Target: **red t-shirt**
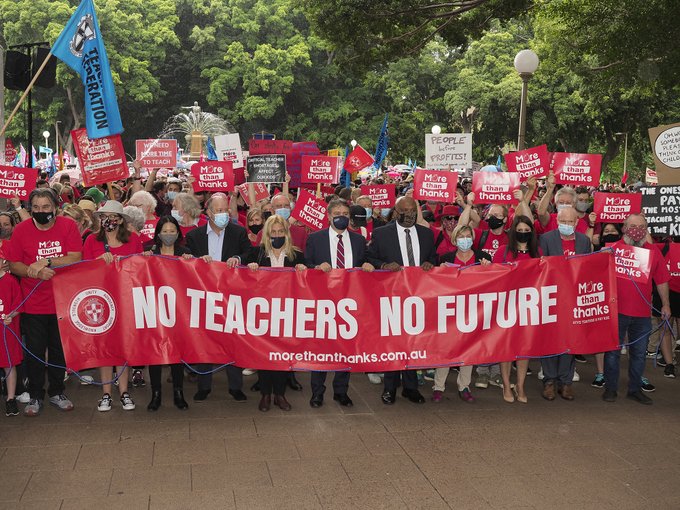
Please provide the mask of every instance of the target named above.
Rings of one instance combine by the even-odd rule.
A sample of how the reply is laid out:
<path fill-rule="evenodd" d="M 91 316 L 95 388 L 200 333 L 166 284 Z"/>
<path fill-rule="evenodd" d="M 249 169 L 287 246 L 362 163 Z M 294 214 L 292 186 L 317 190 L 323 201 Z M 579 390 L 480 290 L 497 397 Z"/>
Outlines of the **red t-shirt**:
<path fill-rule="evenodd" d="M 464 262 L 459 259 L 458 254 L 457 252 L 453 263 L 454 264 L 461 266 L 461 267 L 470 266 L 474 265 L 476 262 L 474 254 L 471 258 Z"/>
<path fill-rule="evenodd" d="M 547 225 L 544 227 L 541 225 L 539 220 L 536 220 L 535 225 L 536 230 L 539 235 L 550 231 L 558 228 L 557 213 L 550 214 L 550 219 Z M 578 221 L 575 229 L 577 233 L 578 232 L 585 234 L 589 227 L 587 216 L 578 219 Z"/>
<path fill-rule="evenodd" d="M 617 284 L 618 308 L 619 313 L 625 315 L 633 317 L 649 317 L 651 314 L 651 307 L 653 282 L 658 285 L 670 281 L 670 275 L 664 257 L 659 249 L 655 245 L 646 242 L 642 247 L 650 250 L 650 278 L 646 284 L 635 282 L 627 277 L 616 277 Z M 618 245 L 627 246 L 624 241 L 620 241 L 613 245 L 614 250 Z"/>
<path fill-rule="evenodd" d="M 18 224 L 12 233 L 12 241 L 6 251 L 6 259 L 12 262 L 20 262 L 29 265 L 43 258 L 54 258 L 65 256 L 69 253 L 82 253 L 82 240 L 76 223 L 70 218 L 63 216 L 57 216 L 54 224 L 49 230 L 41 230 L 36 227 L 32 219 L 28 219 Z M 24 305 L 24 312 L 31 314 L 55 314 L 56 310 L 52 290 L 52 280 L 46 280 L 39 286 Z M 29 294 L 40 280 L 27 277 L 23 277 L 20 284 L 24 298 Z"/>
<path fill-rule="evenodd" d="M 124 256 L 142 253 L 143 248 L 140 236 L 135 233 L 131 233 L 128 242 L 116 247 L 110 247 L 109 251 L 114 255 L 120 256 Z M 105 243 L 96 239 L 96 235 L 90 235 L 86 240 L 83 247 L 83 260 L 90 260 L 95 259 L 105 253 Z"/>
<path fill-rule="evenodd" d="M 16 278 L 12 274 L 5 273 L 0 279 L 0 319 L 17 309 L 22 300 L 22 292 Z M 23 359 L 23 351 L 21 345 L 15 336 L 8 330 L 6 336 L 7 346 L 0 346 L 0 367 L 7 368 L 18 365 Z M 20 337 L 20 324 L 19 326 L 20 315 L 17 315 L 12 321 L 8 328 Z M 7 351 L 9 351 L 9 360 L 8 355 Z"/>
<path fill-rule="evenodd" d="M 493 256 L 492 262 L 496 263 L 509 262 L 515 262 L 525 260 L 530 260 L 532 257 L 528 252 L 524 253 L 518 252 L 515 257 L 512 252 L 508 250 L 506 255 L 507 245 L 501 245 Z M 541 257 L 540 247 L 539 249 L 538 256 Z"/>
<path fill-rule="evenodd" d="M 482 248 L 478 247 L 484 230 L 476 228 L 474 231 L 475 232 L 474 249 L 483 251 L 489 254 L 493 258 L 496 252 L 501 245 L 507 245 L 508 241 L 507 233 L 503 231 L 499 234 L 495 234 L 490 230 L 488 230 L 488 236 Z"/>
<path fill-rule="evenodd" d="M 436 251 L 437 255 L 443 255 L 452 251 L 457 250 L 457 246 L 451 241 L 451 237 L 449 233 L 442 229 L 439 229 L 435 227 L 430 227 L 433 232 L 435 241 L 435 244 L 439 238 L 440 232 L 442 235 L 442 239 L 438 246 Z"/>
<path fill-rule="evenodd" d="M 155 231 L 156 226 L 159 220 L 158 216 L 150 220 L 145 220 L 144 228 L 140 231 L 140 235 L 142 244 L 152 241 L 154 237 Z"/>
<path fill-rule="evenodd" d="M 186 235 L 193 230 L 199 227 L 206 225 L 209 221 L 205 215 L 200 215 L 196 224 L 188 226 L 184 226 L 180 225 L 180 230 L 184 239 L 186 239 Z M 153 239 L 153 233 L 152 236 Z"/>
<path fill-rule="evenodd" d="M 670 243 L 668 252 L 665 257 L 670 275 L 669 286 L 670 290 L 674 292 L 680 293 L 680 243 Z"/>
<path fill-rule="evenodd" d="M 568 256 L 572 256 L 576 254 L 575 249 L 575 239 L 570 240 L 566 240 L 562 239 L 561 241 L 564 255 L 568 257 Z"/>

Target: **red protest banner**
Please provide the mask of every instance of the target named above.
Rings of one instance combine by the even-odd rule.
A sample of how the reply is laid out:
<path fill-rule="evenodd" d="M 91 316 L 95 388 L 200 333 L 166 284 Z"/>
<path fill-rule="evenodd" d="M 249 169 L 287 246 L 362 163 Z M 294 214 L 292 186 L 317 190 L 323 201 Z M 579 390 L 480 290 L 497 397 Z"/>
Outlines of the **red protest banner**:
<path fill-rule="evenodd" d="M 76 370 L 98 366 L 149 365 L 181 363 L 232 363 L 257 369 L 383 371 L 456 364 L 472 365 L 514 360 L 523 356 L 539 357 L 567 351 L 588 354 L 616 349 L 618 335 L 616 289 L 613 255 L 609 251 L 578 258 L 549 257 L 528 260 L 516 265 L 475 266 L 462 271 L 442 266 L 426 273 L 419 268 L 406 268 L 399 273 L 334 270 L 327 274 L 321 271 L 258 271 L 195 260 L 134 256 L 107 265 L 100 259 L 59 269 L 59 285 L 52 286 L 57 309 L 64 311 L 59 327 L 68 368 Z"/>
<path fill-rule="evenodd" d="M 313 156 L 303 155 L 301 159 L 301 183 L 321 183 L 334 184 L 338 182 L 340 173 L 342 167 L 342 163 L 340 157 L 322 156 Z"/>
<path fill-rule="evenodd" d="M 255 195 L 255 201 L 257 202 L 264 199 L 269 198 L 270 194 L 267 185 L 263 183 L 250 183 L 250 185 L 254 187 Z M 252 206 L 249 196 L 248 192 L 247 183 L 243 183 L 235 187 L 241 195 L 244 201 L 248 207 Z"/>
<path fill-rule="evenodd" d="M 520 187 L 520 176 L 518 173 L 506 172 L 486 172 L 478 171 L 473 174 L 472 187 L 472 192 L 475 193 L 475 202 L 486 204 L 507 204 L 517 202 L 512 193 Z"/>
<path fill-rule="evenodd" d="M 11 198 L 16 194 L 20 200 L 27 200 L 30 193 L 36 186 L 35 170 L 20 167 L 8 166 L 0 166 L 0 198 Z"/>
<path fill-rule="evenodd" d="M 610 193 L 596 192 L 594 198 L 593 211 L 596 213 L 598 222 L 612 222 L 621 223 L 631 214 L 636 214 L 641 212 L 642 195 L 638 193 Z"/>
<path fill-rule="evenodd" d="M 291 217 L 314 230 L 319 230 L 328 227 L 327 212 L 327 204 L 324 200 L 316 198 L 316 196 L 304 189 L 300 189 L 294 208 L 291 212 Z"/>
<path fill-rule="evenodd" d="M 565 153 L 557 152 L 553 154 L 552 167 L 555 177 L 555 182 L 559 184 L 591 186 L 598 186 L 600 181 L 602 155 L 598 154 Z"/>
<path fill-rule="evenodd" d="M 631 279 L 636 282 L 646 284 L 649 280 L 651 271 L 650 262 L 650 250 L 643 248 L 626 245 L 624 241 L 620 241 L 611 246 L 614 252 L 616 278 Z"/>
<path fill-rule="evenodd" d="M 394 207 L 396 199 L 396 184 L 388 184 L 386 185 L 361 185 L 361 194 L 369 196 L 372 200 L 372 207 L 377 208 L 389 208 Z"/>
<path fill-rule="evenodd" d="M 83 179 L 83 186 L 88 187 L 118 180 L 125 179 L 130 175 L 126 160 L 125 152 L 120 135 L 116 135 L 89 140 L 86 128 L 80 128 L 71 132 Z"/>
<path fill-rule="evenodd" d="M 5 142 L 5 163 L 12 163 L 16 159 L 17 153 L 16 149 L 14 147 L 13 143 L 11 139 L 7 138 Z"/>
<path fill-rule="evenodd" d="M 417 169 L 414 174 L 414 190 L 413 197 L 418 200 L 430 200 L 447 203 L 454 203 L 456 195 L 456 188 L 458 181 L 458 173 L 449 171 Z"/>
<path fill-rule="evenodd" d="M 136 140 L 136 158 L 141 164 L 143 168 L 151 169 L 152 168 L 173 168 L 177 166 L 177 141 L 173 139 L 145 139 L 143 140 Z"/>
<path fill-rule="evenodd" d="M 344 169 L 351 173 L 357 172 L 365 168 L 374 163 L 373 157 L 364 149 L 358 144 L 351 153 L 347 157 L 344 163 Z"/>
<path fill-rule="evenodd" d="M 547 176 L 550 169 L 551 161 L 551 155 L 547 149 L 547 145 L 544 145 L 505 154 L 504 158 L 509 172 L 517 172 L 520 176 L 522 183 L 531 177 L 542 177 Z"/>
<path fill-rule="evenodd" d="M 193 183 L 193 188 L 195 192 L 205 191 L 214 192 L 229 192 L 234 190 L 234 185 L 233 164 L 229 161 L 206 161 L 194 163 L 191 168 L 191 173 L 195 180 Z"/>
<path fill-rule="evenodd" d="M 291 155 L 293 147 L 293 142 L 289 140 L 267 140 L 249 139 L 249 155 L 282 154 Z"/>

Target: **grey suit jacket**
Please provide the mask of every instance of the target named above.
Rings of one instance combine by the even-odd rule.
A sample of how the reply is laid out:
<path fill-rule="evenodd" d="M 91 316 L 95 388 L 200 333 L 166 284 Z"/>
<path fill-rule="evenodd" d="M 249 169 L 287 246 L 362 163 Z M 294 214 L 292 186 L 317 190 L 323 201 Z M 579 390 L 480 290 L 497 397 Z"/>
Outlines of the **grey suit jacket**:
<path fill-rule="evenodd" d="M 543 255 L 547 256 L 564 255 L 561 238 L 558 230 L 556 229 L 540 235 L 540 247 Z M 592 252 L 592 245 L 589 238 L 582 233 L 576 232 L 575 235 L 575 248 L 576 254 L 586 254 Z"/>

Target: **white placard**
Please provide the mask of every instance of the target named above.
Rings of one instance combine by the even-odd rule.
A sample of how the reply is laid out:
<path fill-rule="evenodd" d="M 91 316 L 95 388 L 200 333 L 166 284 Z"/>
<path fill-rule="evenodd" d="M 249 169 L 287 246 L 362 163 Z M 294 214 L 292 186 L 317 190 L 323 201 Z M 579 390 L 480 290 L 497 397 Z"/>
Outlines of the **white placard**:
<path fill-rule="evenodd" d="M 240 141 L 240 136 L 237 132 L 231 134 L 214 136 L 216 154 L 220 161 L 231 161 L 234 169 L 244 167 L 244 159 Z"/>
<path fill-rule="evenodd" d="M 424 168 L 429 169 L 472 168 L 472 133 L 450 134 L 442 134 L 437 135 L 431 134 L 425 134 L 425 145 L 426 159 Z"/>

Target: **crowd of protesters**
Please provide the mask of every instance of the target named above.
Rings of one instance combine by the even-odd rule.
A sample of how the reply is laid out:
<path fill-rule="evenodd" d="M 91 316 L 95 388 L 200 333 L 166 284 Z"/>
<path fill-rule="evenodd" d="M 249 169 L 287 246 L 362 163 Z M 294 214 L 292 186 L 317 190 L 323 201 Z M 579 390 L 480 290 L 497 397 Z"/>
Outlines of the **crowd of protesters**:
<path fill-rule="evenodd" d="M 194 193 L 190 174 L 183 170 L 151 171 L 143 181 L 136 161 L 131 178 L 86 190 L 64 173 L 56 183 L 42 177 L 26 202 L 10 199 L 8 212 L 0 213 L 0 312 L 6 328 L 5 345 L 0 351 L 0 366 L 4 367 L 7 416 L 19 415 L 18 403 L 24 403 L 23 415 L 38 416 L 43 409 L 46 392 L 49 403 L 65 412 L 74 408 L 65 391 L 65 365 L 51 285 L 59 267 L 98 257 L 109 263 L 119 256 L 133 255 L 202 258 L 206 263 L 245 266 L 255 272 L 261 267 L 288 267 L 299 271 L 359 268 L 365 271 L 397 271 L 406 266 L 420 266 L 424 272 L 438 265 L 468 266 L 476 264 L 518 263 L 531 258 L 586 254 L 618 243 L 649 249 L 651 277 L 647 285 L 617 278 L 619 309 L 619 344 L 626 345 L 629 358 L 626 397 L 645 405 L 653 402 L 646 394 L 656 388 L 643 376 L 647 358 L 663 370 L 664 377 L 675 378 L 674 335 L 680 315 L 680 275 L 669 270 L 669 248 L 678 239 L 651 237 L 644 215 L 632 213 L 622 224 L 599 223 L 591 208 L 595 192 L 636 191 L 609 186 L 576 189 L 556 185 L 553 174 L 542 180 L 530 179 L 514 194 L 515 204 L 479 204 L 467 178 L 460 181 L 454 204 L 414 200 L 411 173 L 397 179 L 381 175 L 369 181 L 376 184 L 396 182 L 398 198 L 393 208 L 374 208 L 370 197 L 361 195 L 359 180 L 326 196 L 329 228 L 314 232 L 290 218 L 297 194 L 285 183 L 271 186 L 270 197 L 257 201 L 251 185 L 245 198 L 238 193 Z M 533 373 L 526 359 L 486 366 L 457 366 L 456 387 L 461 401 L 474 404 L 473 390 L 497 386 L 504 401 L 527 403 L 526 378 Z M 228 393 L 238 402 L 246 401 L 243 375 L 258 374 L 252 389 L 261 393 L 258 409 L 265 412 L 273 405 L 285 411 L 292 408 L 285 396 L 286 389 L 303 390 L 294 373 L 228 366 Z M 427 402 L 420 390 L 428 380 L 433 382 L 431 402 L 442 401 L 450 368 L 366 374 L 372 383 L 383 384 L 382 403 L 394 405 L 400 385 L 401 396 L 414 403 Z M 576 363 L 587 361 L 584 356 L 570 353 L 540 359 L 542 398 L 574 400 L 573 382 L 577 380 Z M 96 408 L 103 413 L 113 408 L 115 385 L 123 411 L 136 409 L 128 387 L 143 388 L 145 367 L 97 367 L 103 391 Z M 189 409 L 183 391 L 185 375 L 198 386 L 193 401 L 206 401 L 212 389 L 212 365 L 197 365 L 194 371 L 180 364 L 169 367 L 175 407 Z M 594 355 L 597 371 L 592 387 L 603 388 L 602 399 L 611 403 L 618 398 L 621 349 Z M 342 406 L 352 406 L 348 371 L 333 374 L 333 400 Z M 156 412 L 161 406 L 162 366 L 149 366 L 151 393 L 147 409 Z M 312 372 L 310 407 L 324 406 L 326 372 Z M 93 383 L 93 376 L 80 375 L 82 382 Z"/>

